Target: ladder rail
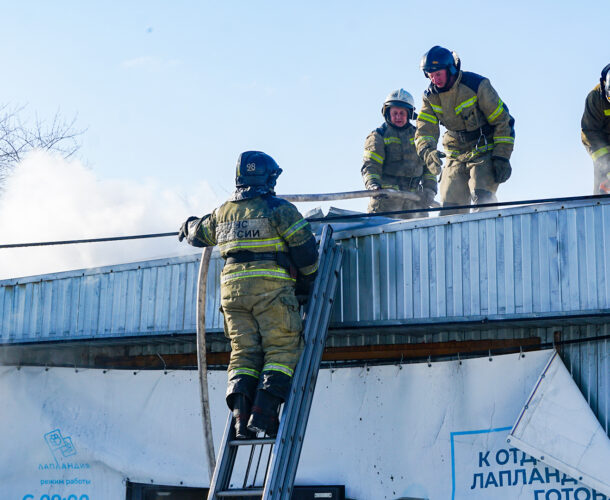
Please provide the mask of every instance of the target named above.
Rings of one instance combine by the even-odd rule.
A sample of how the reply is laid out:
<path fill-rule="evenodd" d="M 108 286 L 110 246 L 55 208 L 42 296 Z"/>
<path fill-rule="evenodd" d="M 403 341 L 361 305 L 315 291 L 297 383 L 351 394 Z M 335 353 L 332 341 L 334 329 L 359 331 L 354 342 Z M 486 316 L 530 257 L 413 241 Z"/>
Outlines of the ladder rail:
<path fill-rule="evenodd" d="M 316 383 L 319 366 L 326 339 L 332 304 L 338 280 L 342 254 L 342 248 L 335 245 L 332 235 L 332 226 L 324 225 L 320 239 L 319 258 L 320 266 L 305 313 L 304 335 L 305 345 L 296 368 L 289 398 L 285 404 L 276 438 L 259 438 L 247 440 L 236 440 L 232 415 L 229 411 L 215 469 L 210 485 L 208 500 L 240 496 L 250 496 L 270 500 L 289 499 L 291 495 Z M 263 451 L 264 444 L 271 444 L 262 487 L 255 486 L 258 473 L 258 464 L 251 487 L 239 489 L 229 489 L 238 451 L 241 446 L 251 446 L 251 454 L 257 445 L 261 445 L 261 456 Z M 243 485 L 247 482 L 249 476 L 245 476 Z M 251 468 L 248 462 L 248 473 Z"/>
<path fill-rule="evenodd" d="M 289 499 L 291 494 L 310 411 L 316 384 L 319 366 L 325 344 L 330 316 L 341 263 L 342 249 L 336 246 L 330 249 L 330 258 L 326 259 L 326 269 L 324 269 L 324 282 L 320 284 L 321 294 L 319 298 L 320 304 L 314 311 L 314 318 L 309 318 L 308 328 L 306 332 L 306 347 L 299 364 L 283 421 L 287 428 L 278 435 L 286 436 L 286 440 L 274 449 L 271 468 L 274 472 L 271 479 L 266 486 L 263 500 L 280 499 Z"/>

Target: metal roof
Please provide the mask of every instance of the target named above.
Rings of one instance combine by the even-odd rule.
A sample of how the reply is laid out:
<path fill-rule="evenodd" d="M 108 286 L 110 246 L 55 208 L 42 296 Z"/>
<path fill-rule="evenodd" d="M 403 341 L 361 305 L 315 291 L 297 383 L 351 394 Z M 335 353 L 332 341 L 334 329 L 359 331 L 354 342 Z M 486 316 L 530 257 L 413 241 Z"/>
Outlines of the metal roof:
<path fill-rule="evenodd" d="M 394 327 L 428 328 L 487 321 L 536 321 L 580 318 L 585 322 L 610 315 L 610 200 L 586 200 L 514 208 L 469 214 L 388 223 L 354 229 L 343 225 L 335 237 L 346 250 L 331 326 L 335 329 Z M 199 254 L 188 256 L 0 281 L 0 344 L 146 336 L 191 333 L 195 331 L 195 301 Z M 222 262 L 216 252 L 211 261 L 206 309 L 207 331 L 222 332 L 222 320 L 219 310 L 219 278 Z"/>

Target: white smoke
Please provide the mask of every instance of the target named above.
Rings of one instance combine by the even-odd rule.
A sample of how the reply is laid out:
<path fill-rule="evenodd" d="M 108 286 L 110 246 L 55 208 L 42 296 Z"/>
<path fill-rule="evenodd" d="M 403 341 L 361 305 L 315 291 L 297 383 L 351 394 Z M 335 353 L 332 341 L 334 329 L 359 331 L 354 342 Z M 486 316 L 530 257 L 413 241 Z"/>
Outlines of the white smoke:
<path fill-rule="evenodd" d="M 0 197 L 0 244 L 69 240 L 157 233 L 178 231 L 180 224 L 190 215 L 204 215 L 220 203 L 206 181 L 181 189 L 162 186 L 152 178 L 139 182 L 123 179 L 102 179 L 78 161 L 69 161 L 42 151 L 31 153 L 17 168 L 6 183 L 4 192 Z M 178 241 L 176 237 L 165 237 L 118 242 L 111 242 L 9 249 L 0 249 L 0 279 L 42 274 L 193 253 L 196 249 Z"/>

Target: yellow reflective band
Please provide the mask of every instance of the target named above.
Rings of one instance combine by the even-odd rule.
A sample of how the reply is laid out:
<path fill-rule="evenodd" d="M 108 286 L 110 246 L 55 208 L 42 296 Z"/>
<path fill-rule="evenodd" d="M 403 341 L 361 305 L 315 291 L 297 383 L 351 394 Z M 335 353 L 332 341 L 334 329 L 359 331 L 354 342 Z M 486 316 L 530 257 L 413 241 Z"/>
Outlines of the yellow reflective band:
<path fill-rule="evenodd" d="M 426 173 L 425 175 L 424 173 L 424 178 L 428 178 L 428 179 L 436 181 L 437 180 L 435 175 L 430 173 Z"/>
<path fill-rule="evenodd" d="M 490 122 L 494 121 L 502 112 L 503 110 L 503 101 L 499 98 L 499 103 L 497 107 L 492 114 L 489 115 L 487 119 Z"/>
<path fill-rule="evenodd" d="M 597 150 L 591 154 L 592 160 L 596 160 L 605 155 L 610 153 L 610 148 L 608 147 L 604 147 Z"/>
<path fill-rule="evenodd" d="M 295 282 L 296 280 L 291 277 L 287 271 L 282 268 L 277 267 L 274 269 L 251 269 L 229 273 L 222 275 L 221 282 L 225 283 L 239 279 L 261 277 L 265 277 L 279 279 L 283 279 Z"/>
<path fill-rule="evenodd" d="M 409 139 L 410 144 L 414 144 L 414 138 L 410 138 L 410 141 Z"/>
<path fill-rule="evenodd" d="M 455 108 L 455 113 L 459 115 L 462 111 L 462 110 L 473 105 L 477 102 L 478 98 L 476 95 L 471 98 L 463 102 L 456 107 Z"/>
<path fill-rule="evenodd" d="M 201 230 L 203 239 L 208 245 L 212 246 L 216 244 L 216 241 L 213 240 L 210 235 L 207 229 L 203 225 L 200 225 Z"/>
<path fill-rule="evenodd" d="M 251 240 L 236 240 L 225 243 L 219 245 L 222 251 L 227 251 L 231 249 L 240 248 L 256 248 L 260 249 L 265 247 L 269 247 L 273 249 L 281 249 L 285 251 L 288 249 L 284 241 L 278 238 L 271 238 L 273 239 Z"/>
<path fill-rule="evenodd" d="M 318 262 L 310 266 L 307 266 L 303 268 L 299 268 L 299 270 L 303 275 L 307 276 L 312 274 L 318 270 Z"/>
<path fill-rule="evenodd" d="M 434 105 L 435 104 L 430 104 L 433 109 L 436 113 L 438 113 L 442 114 L 443 112 L 442 106 Z"/>
<path fill-rule="evenodd" d="M 402 142 L 400 138 L 396 137 L 387 137 L 389 138 L 384 138 L 384 144 L 390 144 L 394 143 L 398 144 L 402 144 Z"/>
<path fill-rule="evenodd" d="M 295 232 L 307 226 L 308 226 L 308 221 L 304 219 L 301 219 L 289 227 L 286 231 L 285 231 L 280 235 L 285 238 L 283 239 L 288 239 L 292 236 L 293 236 Z"/>
<path fill-rule="evenodd" d="M 514 144 L 514 137 L 507 137 L 497 136 L 499 137 L 494 137 L 494 143 L 509 143 Z"/>
<path fill-rule="evenodd" d="M 604 109 L 604 115 L 606 116 L 610 116 L 610 109 Z"/>
<path fill-rule="evenodd" d="M 245 375 L 253 377 L 257 379 L 259 378 L 260 374 L 260 372 L 256 370 L 248 368 L 237 368 L 230 371 L 229 378 L 230 379 L 235 376 L 241 375 Z"/>
<path fill-rule="evenodd" d="M 449 155 L 450 156 L 455 158 L 461 154 L 460 151 L 454 150 L 446 150 L 446 151 Z"/>
<path fill-rule="evenodd" d="M 420 112 L 418 116 L 418 120 L 421 119 L 428 122 L 435 124 L 438 123 L 438 119 L 434 116 L 427 113 L 421 112 Z"/>
<path fill-rule="evenodd" d="M 366 180 L 380 179 L 381 178 L 380 175 L 376 174 L 373 174 L 367 173 L 365 177 L 365 181 Z"/>
<path fill-rule="evenodd" d="M 285 365 L 280 364 L 276 363 L 266 363 L 263 368 L 263 372 L 266 371 L 277 371 L 285 374 L 291 377 L 293 376 L 294 370 Z"/>
<path fill-rule="evenodd" d="M 383 164 L 384 160 L 384 158 L 376 153 L 372 151 L 365 150 L 364 155 L 365 159 L 371 159 L 381 164 Z"/>
<path fill-rule="evenodd" d="M 414 141 L 418 144 L 423 141 L 430 141 L 434 143 L 436 143 L 436 139 L 432 136 L 423 136 L 419 137 Z"/>
<path fill-rule="evenodd" d="M 398 185 L 386 184 L 382 184 L 382 188 L 385 189 L 394 189 L 399 190 L 399 186 Z"/>

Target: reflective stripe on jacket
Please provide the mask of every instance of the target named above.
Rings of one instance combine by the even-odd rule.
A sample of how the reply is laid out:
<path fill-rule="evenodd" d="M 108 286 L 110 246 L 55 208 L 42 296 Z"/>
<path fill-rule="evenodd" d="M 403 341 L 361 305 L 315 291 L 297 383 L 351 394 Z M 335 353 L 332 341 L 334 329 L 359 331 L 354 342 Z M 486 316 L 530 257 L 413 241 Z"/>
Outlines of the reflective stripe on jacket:
<path fill-rule="evenodd" d="M 293 204 L 270 194 L 242 200 L 226 202 L 210 214 L 196 221 L 188 230 L 194 232 L 194 239 L 204 246 L 218 245 L 221 256 L 225 258 L 242 251 L 257 253 L 285 253 L 302 275 L 307 276 L 317 272 L 317 247 L 308 222 L 301 215 Z M 294 283 L 294 279 L 287 270 L 271 260 L 261 260 L 248 263 L 227 264 L 222 270 L 221 283 L 250 278 L 263 278 L 288 281 Z"/>
<path fill-rule="evenodd" d="M 430 173 L 424 163 L 417 154 L 414 143 L 415 127 L 409 123 L 406 127 L 399 129 L 385 123 L 383 125 L 369 134 L 365 142 L 363 164 L 361 172 L 366 187 L 370 181 L 375 181 L 383 187 L 396 188 L 392 183 L 395 177 L 414 178 L 420 178 L 423 186 L 437 191 L 437 177 Z"/>
<path fill-rule="evenodd" d="M 488 79 L 474 73 L 461 71 L 453 85 L 448 91 L 439 91 L 432 83 L 424 93 L 422 106 L 418 116 L 415 137 L 415 144 L 420 157 L 427 149 L 436 149 L 440 133 L 440 124 L 448 130 L 456 132 L 475 132 L 488 124 L 493 131 L 489 136 L 483 135 L 466 143 L 446 133 L 443 139 L 443 144 L 447 153 L 454 157 L 469 153 L 476 155 L 493 150 L 493 155 L 509 159 L 514 146 L 514 120 L 510 114 L 506 105 L 500 98 Z"/>
<path fill-rule="evenodd" d="M 587 151 L 591 156 L 593 160 L 597 160 L 610 154 L 610 103 L 602 93 L 600 84 L 598 84 L 588 95 L 585 102 L 585 106 L 581 122 L 581 139 Z"/>

